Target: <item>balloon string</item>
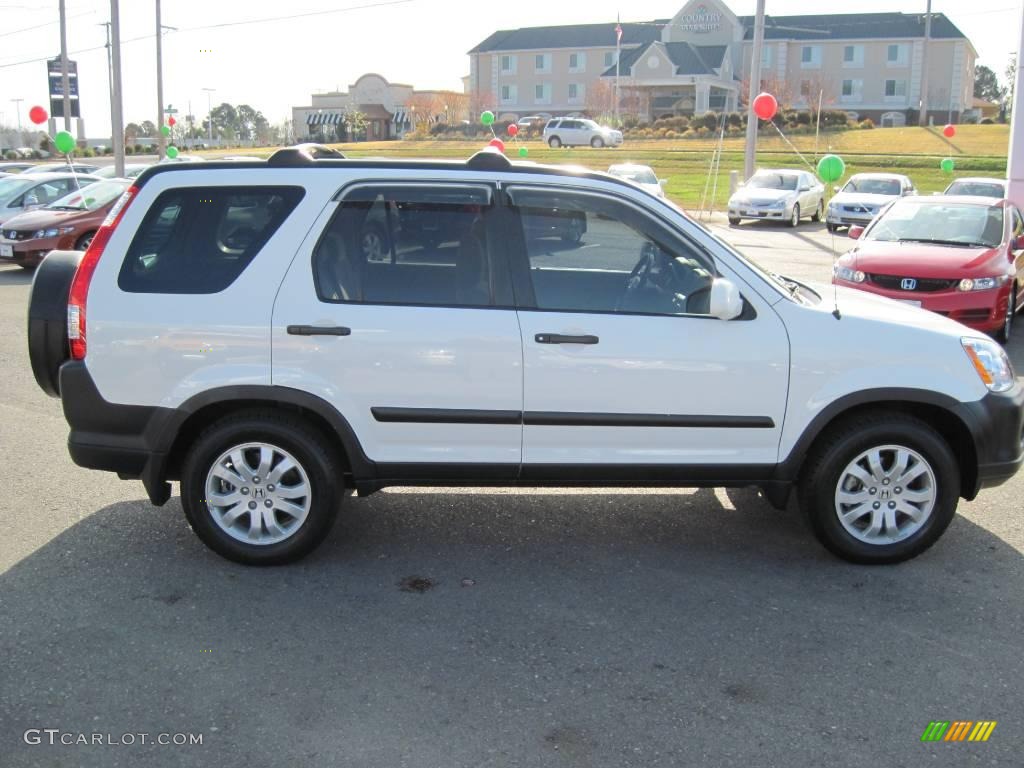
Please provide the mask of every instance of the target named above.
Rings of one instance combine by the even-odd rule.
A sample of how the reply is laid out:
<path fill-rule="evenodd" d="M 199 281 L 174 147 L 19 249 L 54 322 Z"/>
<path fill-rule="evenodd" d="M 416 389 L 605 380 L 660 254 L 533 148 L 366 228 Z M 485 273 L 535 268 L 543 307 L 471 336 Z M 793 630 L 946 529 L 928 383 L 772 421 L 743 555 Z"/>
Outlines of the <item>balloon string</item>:
<path fill-rule="evenodd" d="M 770 124 L 774 127 L 781 137 L 805 164 L 813 171 L 815 170 L 813 165 L 807 160 L 785 135 L 773 120 L 769 120 Z"/>

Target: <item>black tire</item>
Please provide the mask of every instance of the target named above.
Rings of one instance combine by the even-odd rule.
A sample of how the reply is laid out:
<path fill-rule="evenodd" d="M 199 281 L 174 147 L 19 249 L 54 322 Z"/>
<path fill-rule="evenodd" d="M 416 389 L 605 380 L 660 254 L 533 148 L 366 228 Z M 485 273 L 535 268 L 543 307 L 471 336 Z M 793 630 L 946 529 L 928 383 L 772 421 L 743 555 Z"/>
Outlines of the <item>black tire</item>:
<path fill-rule="evenodd" d="M 821 544 L 836 556 L 851 562 L 868 565 L 897 563 L 916 557 L 934 544 L 949 525 L 956 511 L 960 492 L 960 476 L 959 467 L 949 446 L 941 435 L 920 419 L 894 411 L 877 411 L 839 422 L 816 445 L 805 461 L 799 488 L 799 503 L 812 531 Z M 930 465 L 935 479 L 936 497 L 932 512 L 921 528 L 906 538 L 891 544 L 870 544 L 855 537 L 843 526 L 836 508 L 835 496 L 841 476 L 848 464 L 865 451 L 882 445 L 899 445 L 912 449 Z"/>
<path fill-rule="evenodd" d="M 87 250 L 88 246 L 91 242 L 96 232 L 87 232 L 80 237 L 75 243 L 74 250 L 79 251 L 83 251 Z"/>
<path fill-rule="evenodd" d="M 729 225 L 734 227 L 739 225 L 742 220 L 738 217 L 728 217 L 728 221 Z"/>
<path fill-rule="evenodd" d="M 1015 291 L 1011 291 L 1008 301 L 1007 310 L 1004 319 L 1004 325 L 996 334 L 996 339 L 1005 345 L 1011 340 L 1016 312 L 1016 304 L 1017 300 Z"/>
<path fill-rule="evenodd" d="M 817 208 L 811 219 L 814 222 L 821 222 L 824 217 L 824 200 L 820 200 Z"/>
<path fill-rule="evenodd" d="M 554 149 L 558 149 L 562 146 L 562 142 L 557 136 L 553 136 L 548 140 L 548 144 L 550 148 Z"/>
<path fill-rule="evenodd" d="M 27 264 L 18 262 L 18 265 L 24 270 L 32 272 L 36 270 L 38 265 L 34 264 Z"/>
<path fill-rule="evenodd" d="M 790 218 L 786 223 L 790 228 L 795 228 L 799 225 L 801 214 L 800 207 L 799 203 L 794 204 L 793 214 Z"/>
<path fill-rule="evenodd" d="M 334 523 L 343 493 L 341 481 L 342 473 L 333 451 L 320 434 L 299 418 L 269 410 L 252 410 L 225 417 L 202 432 L 189 449 L 181 473 L 181 500 L 189 526 L 208 547 L 229 560 L 248 565 L 278 565 L 297 561 L 312 552 L 324 539 Z M 229 535 L 214 519 L 205 499 L 207 474 L 221 455 L 232 447 L 248 442 L 264 442 L 283 449 L 292 455 L 306 473 L 310 487 L 310 508 L 305 519 L 293 534 L 282 541 L 263 545 L 243 543 Z"/>
<path fill-rule="evenodd" d="M 592 148 L 599 149 L 604 147 L 604 141 L 599 137 L 594 137 L 591 141 Z"/>

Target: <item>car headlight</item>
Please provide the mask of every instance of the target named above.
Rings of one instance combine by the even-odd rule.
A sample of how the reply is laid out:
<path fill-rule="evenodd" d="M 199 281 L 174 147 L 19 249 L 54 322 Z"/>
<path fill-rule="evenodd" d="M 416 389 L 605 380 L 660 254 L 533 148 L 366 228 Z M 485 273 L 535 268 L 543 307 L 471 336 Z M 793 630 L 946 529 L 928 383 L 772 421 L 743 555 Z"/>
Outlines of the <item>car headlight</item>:
<path fill-rule="evenodd" d="M 1005 275 L 1000 276 L 976 278 L 972 279 L 968 278 L 961 280 L 958 285 L 958 290 L 965 292 L 987 290 L 997 288 L 1005 284 L 1009 278 Z"/>
<path fill-rule="evenodd" d="M 779 200 L 768 205 L 767 207 L 773 209 L 777 209 L 786 207 L 787 202 L 786 200 Z"/>
<path fill-rule="evenodd" d="M 834 278 L 848 282 L 861 283 L 866 279 L 865 273 L 859 270 L 855 270 L 849 267 L 836 264 L 833 270 Z"/>
<path fill-rule="evenodd" d="M 32 237 L 34 239 L 56 237 L 56 236 L 69 233 L 73 231 L 75 227 L 70 226 L 66 227 L 43 229 L 35 232 Z"/>
<path fill-rule="evenodd" d="M 1015 376 L 1012 366 L 1005 350 L 993 340 L 971 337 L 962 337 L 961 342 L 964 349 L 980 378 L 991 392 L 1005 392 L 1014 386 Z"/>

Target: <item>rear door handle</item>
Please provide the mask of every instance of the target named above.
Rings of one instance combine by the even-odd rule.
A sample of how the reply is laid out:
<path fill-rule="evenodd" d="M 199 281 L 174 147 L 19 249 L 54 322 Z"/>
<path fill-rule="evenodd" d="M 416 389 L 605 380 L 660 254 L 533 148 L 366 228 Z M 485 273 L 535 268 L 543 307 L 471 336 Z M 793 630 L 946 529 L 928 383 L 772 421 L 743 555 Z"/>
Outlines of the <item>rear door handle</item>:
<path fill-rule="evenodd" d="M 599 337 L 592 335 L 566 335 L 558 334 L 543 333 L 535 335 L 535 341 L 540 344 L 580 344 L 593 345 L 599 343 Z"/>
<path fill-rule="evenodd" d="M 288 335 L 309 336 L 347 336 L 351 335 L 351 328 L 340 326 L 322 326 L 300 325 L 288 325 L 287 330 Z"/>

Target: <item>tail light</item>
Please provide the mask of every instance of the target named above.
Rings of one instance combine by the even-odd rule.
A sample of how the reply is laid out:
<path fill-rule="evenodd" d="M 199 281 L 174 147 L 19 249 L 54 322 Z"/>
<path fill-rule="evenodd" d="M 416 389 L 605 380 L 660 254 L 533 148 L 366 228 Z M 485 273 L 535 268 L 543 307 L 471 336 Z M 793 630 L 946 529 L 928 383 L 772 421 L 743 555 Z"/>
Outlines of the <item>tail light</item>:
<path fill-rule="evenodd" d="M 111 209 L 89 245 L 79 265 L 72 282 L 68 298 L 67 327 L 71 358 L 77 360 L 84 360 L 86 353 L 86 300 L 91 279 L 100 258 L 114 230 L 124 214 L 129 204 L 138 191 L 137 187 L 131 186 L 124 192 Z"/>

